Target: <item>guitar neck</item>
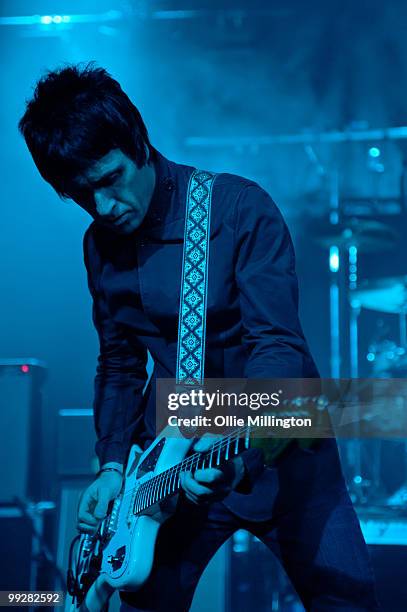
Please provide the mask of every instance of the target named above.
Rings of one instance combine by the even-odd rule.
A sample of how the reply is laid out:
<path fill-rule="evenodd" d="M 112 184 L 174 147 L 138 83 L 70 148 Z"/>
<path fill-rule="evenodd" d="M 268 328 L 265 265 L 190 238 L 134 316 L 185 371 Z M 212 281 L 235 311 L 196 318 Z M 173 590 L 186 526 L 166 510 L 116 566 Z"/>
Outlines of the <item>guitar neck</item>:
<path fill-rule="evenodd" d="M 137 514 L 145 510 L 149 507 L 160 502 L 178 492 L 180 488 L 180 476 L 181 472 L 194 472 L 199 469 L 214 467 L 219 466 L 237 455 L 245 449 L 249 448 L 249 441 L 250 427 L 244 427 L 233 432 L 217 440 L 208 451 L 204 453 L 196 452 L 189 456 L 179 463 L 157 475 L 141 485 L 136 493 L 134 505 L 134 513 Z"/>

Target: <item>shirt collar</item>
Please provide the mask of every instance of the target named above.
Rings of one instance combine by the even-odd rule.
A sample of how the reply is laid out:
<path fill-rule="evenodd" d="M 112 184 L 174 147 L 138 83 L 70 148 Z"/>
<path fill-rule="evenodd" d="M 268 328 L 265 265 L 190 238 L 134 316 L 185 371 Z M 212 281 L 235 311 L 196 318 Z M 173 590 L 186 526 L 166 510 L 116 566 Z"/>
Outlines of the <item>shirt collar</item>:
<path fill-rule="evenodd" d="M 167 159 L 155 149 L 153 151 L 153 162 L 156 176 L 155 185 L 151 201 L 149 207 L 142 223 L 139 229 L 141 231 L 164 225 L 169 222 L 174 220 L 175 209 L 174 202 L 176 198 L 172 197 L 176 194 L 177 188 L 177 184 L 175 179 L 174 164 Z"/>

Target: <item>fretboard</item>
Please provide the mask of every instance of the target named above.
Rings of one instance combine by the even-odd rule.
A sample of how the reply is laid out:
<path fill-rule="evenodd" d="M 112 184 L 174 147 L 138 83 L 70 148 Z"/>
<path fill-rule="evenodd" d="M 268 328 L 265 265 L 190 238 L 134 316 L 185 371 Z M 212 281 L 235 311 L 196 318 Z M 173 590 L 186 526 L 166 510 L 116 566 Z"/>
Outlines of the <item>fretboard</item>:
<path fill-rule="evenodd" d="M 178 492 L 180 488 L 180 476 L 181 472 L 194 472 L 199 469 L 215 467 L 219 466 L 249 447 L 249 439 L 250 427 L 244 427 L 229 434 L 216 441 L 209 450 L 204 453 L 196 452 L 172 467 L 151 478 L 140 486 L 135 496 L 133 510 L 134 514 L 138 514 Z"/>

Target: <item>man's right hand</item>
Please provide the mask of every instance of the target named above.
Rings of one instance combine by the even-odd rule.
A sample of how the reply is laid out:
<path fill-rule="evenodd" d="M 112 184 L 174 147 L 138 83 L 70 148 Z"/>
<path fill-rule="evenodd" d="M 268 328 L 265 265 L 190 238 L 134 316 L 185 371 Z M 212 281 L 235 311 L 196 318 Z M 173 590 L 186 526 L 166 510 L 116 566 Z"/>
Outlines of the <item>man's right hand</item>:
<path fill-rule="evenodd" d="M 101 472 L 97 479 L 83 492 L 80 499 L 78 508 L 77 529 L 81 532 L 90 533 L 94 533 L 97 529 L 100 522 L 106 515 L 108 510 L 109 502 L 116 498 L 120 492 L 122 485 L 122 477 L 117 471 L 109 471 L 105 472 Z"/>

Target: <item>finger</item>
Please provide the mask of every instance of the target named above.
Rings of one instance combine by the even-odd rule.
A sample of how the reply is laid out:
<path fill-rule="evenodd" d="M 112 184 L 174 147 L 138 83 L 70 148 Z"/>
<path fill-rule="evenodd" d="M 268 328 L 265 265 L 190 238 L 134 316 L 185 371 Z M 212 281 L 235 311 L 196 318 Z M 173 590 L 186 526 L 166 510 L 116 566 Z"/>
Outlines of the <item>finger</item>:
<path fill-rule="evenodd" d="M 96 506 L 94 511 L 94 515 L 96 519 L 101 519 L 106 516 L 110 499 L 108 491 L 104 487 L 100 487 L 98 491 L 98 498 Z"/>
<path fill-rule="evenodd" d="M 203 436 L 198 439 L 195 443 L 193 447 L 195 451 L 200 452 L 205 452 L 209 450 L 215 443 L 218 438 L 220 437 L 212 434 L 204 434 Z"/>
<path fill-rule="evenodd" d="M 89 525 L 90 526 L 97 526 L 99 522 L 99 520 L 93 516 L 90 512 L 86 511 L 80 511 L 78 514 L 78 521 L 82 522 Z"/>
<path fill-rule="evenodd" d="M 77 514 L 78 520 L 91 525 L 96 525 L 98 522 L 94 516 L 94 509 L 96 501 L 92 495 L 88 494 L 82 498 L 79 505 Z"/>
<path fill-rule="evenodd" d="M 210 485 L 215 484 L 213 485 L 221 484 L 225 479 L 224 472 L 218 469 L 214 468 L 206 468 L 204 469 L 199 469 L 195 471 L 194 476 L 194 480 L 200 483 L 204 483 Z"/>
<path fill-rule="evenodd" d="M 97 495 L 93 489 L 89 488 L 87 491 L 83 492 L 80 498 L 78 506 L 78 512 L 87 511 L 92 512 L 97 500 Z"/>
<path fill-rule="evenodd" d="M 199 502 L 197 497 L 186 491 L 185 492 L 185 497 L 192 503 L 196 505 L 198 505 Z"/>
<path fill-rule="evenodd" d="M 181 479 L 181 485 L 184 490 L 188 493 L 199 497 L 203 496 L 204 497 L 212 494 L 212 490 L 211 489 L 200 484 L 195 480 L 190 472 L 184 473 L 184 475 Z"/>
<path fill-rule="evenodd" d="M 97 530 L 97 528 L 91 526 L 86 523 L 82 522 L 78 522 L 76 527 L 79 532 L 84 533 L 94 534 Z"/>
<path fill-rule="evenodd" d="M 210 503 L 224 499 L 225 495 L 217 492 L 211 492 L 210 495 L 202 497 L 203 496 L 197 496 L 191 493 L 184 492 L 187 500 L 196 505 L 203 506 L 209 505 Z"/>

